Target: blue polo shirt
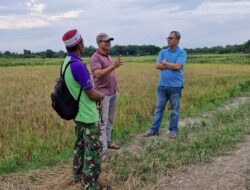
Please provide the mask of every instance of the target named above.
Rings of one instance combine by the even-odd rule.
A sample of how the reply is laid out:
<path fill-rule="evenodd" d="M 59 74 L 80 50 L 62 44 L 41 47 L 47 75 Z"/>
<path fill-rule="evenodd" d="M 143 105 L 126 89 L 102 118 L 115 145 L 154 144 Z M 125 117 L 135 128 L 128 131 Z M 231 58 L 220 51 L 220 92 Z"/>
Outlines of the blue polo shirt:
<path fill-rule="evenodd" d="M 183 85 L 183 79 L 184 75 L 183 68 L 184 70 L 184 65 L 186 62 L 186 52 L 178 47 L 174 50 L 169 49 L 171 48 L 164 49 L 160 51 L 158 56 L 157 59 L 157 63 L 160 64 L 164 59 L 168 62 L 172 63 L 181 64 L 183 65 L 182 69 L 178 71 L 166 69 L 167 70 L 161 70 L 160 72 L 160 76 L 159 85 L 169 87 L 182 87 Z"/>

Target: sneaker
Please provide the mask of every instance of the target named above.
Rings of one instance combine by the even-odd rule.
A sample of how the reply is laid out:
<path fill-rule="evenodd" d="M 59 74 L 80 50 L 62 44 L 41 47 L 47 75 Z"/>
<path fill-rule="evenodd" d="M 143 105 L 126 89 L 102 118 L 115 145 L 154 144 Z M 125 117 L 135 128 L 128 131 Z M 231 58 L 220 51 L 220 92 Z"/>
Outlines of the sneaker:
<path fill-rule="evenodd" d="M 111 149 L 120 149 L 120 146 L 117 144 L 113 143 L 109 142 L 111 143 L 108 143 L 108 148 Z"/>
<path fill-rule="evenodd" d="M 157 132 L 153 132 L 149 130 L 150 131 L 147 131 L 144 135 L 143 133 L 143 137 L 157 136 L 160 134 Z"/>
<path fill-rule="evenodd" d="M 175 139 L 177 135 L 176 136 L 176 132 L 170 132 L 169 131 L 168 136 L 170 139 Z"/>

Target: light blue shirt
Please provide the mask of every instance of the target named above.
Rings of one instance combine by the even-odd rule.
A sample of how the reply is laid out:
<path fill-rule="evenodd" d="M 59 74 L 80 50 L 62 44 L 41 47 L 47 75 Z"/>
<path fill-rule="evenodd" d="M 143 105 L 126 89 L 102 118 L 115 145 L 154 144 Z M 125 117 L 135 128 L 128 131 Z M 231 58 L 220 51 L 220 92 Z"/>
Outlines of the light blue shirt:
<path fill-rule="evenodd" d="M 160 64 L 164 59 L 168 62 L 172 63 L 181 64 L 183 65 L 182 69 L 177 71 L 178 70 L 168 70 L 170 69 L 162 70 L 160 72 L 160 76 L 159 85 L 163 86 L 172 87 L 181 87 L 183 86 L 183 82 L 184 72 L 183 73 L 184 66 L 186 62 L 186 52 L 178 47 L 174 50 L 169 49 L 171 48 L 164 49 L 160 51 L 158 56 L 157 59 L 157 63 Z"/>

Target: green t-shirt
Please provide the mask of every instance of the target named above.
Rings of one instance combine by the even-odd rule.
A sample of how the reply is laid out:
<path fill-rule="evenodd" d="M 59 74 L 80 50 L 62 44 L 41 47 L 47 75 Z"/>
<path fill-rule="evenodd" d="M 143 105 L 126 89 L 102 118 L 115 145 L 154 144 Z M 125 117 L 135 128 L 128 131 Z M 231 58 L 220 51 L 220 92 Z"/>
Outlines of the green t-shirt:
<path fill-rule="evenodd" d="M 96 102 L 90 99 L 86 93 L 85 90 L 82 90 L 82 91 L 79 104 L 79 111 L 75 119 L 75 121 L 77 121 L 87 123 L 94 123 L 98 122 L 99 118 L 99 116 L 97 110 Z M 65 75 L 65 81 L 68 88 L 71 94 L 74 98 L 76 101 L 78 97 L 80 90 L 80 86 L 79 82 L 76 81 L 73 76 L 70 65 L 69 65 L 66 70 Z M 72 58 L 71 56 L 67 56 L 64 61 L 62 70 L 64 71 L 65 68 L 67 64 Z M 73 63 L 70 64 L 74 64 L 74 61 Z"/>

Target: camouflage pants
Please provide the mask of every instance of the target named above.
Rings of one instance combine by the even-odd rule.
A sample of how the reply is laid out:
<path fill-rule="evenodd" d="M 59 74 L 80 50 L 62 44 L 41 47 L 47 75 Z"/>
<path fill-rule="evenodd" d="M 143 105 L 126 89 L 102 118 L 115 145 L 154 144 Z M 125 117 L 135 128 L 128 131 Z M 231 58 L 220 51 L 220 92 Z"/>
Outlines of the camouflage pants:
<path fill-rule="evenodd" d="M 84 190 L 97 190 L 96 182 L 100 173 L 101 169 L 101 160 L 100 155 L 102 148 L 102 147 L 101 143 L 99 139 L 100 135 L 100 131 L 98 126 L 95 124 L 87 124 L 80 122 L 76 122 L 75 132 L 76 136 L 76 140 L 74 148 L 73 161 L 73 175 L 74 179 L 82 181 L 81 182 L 82 186 Z"/>

